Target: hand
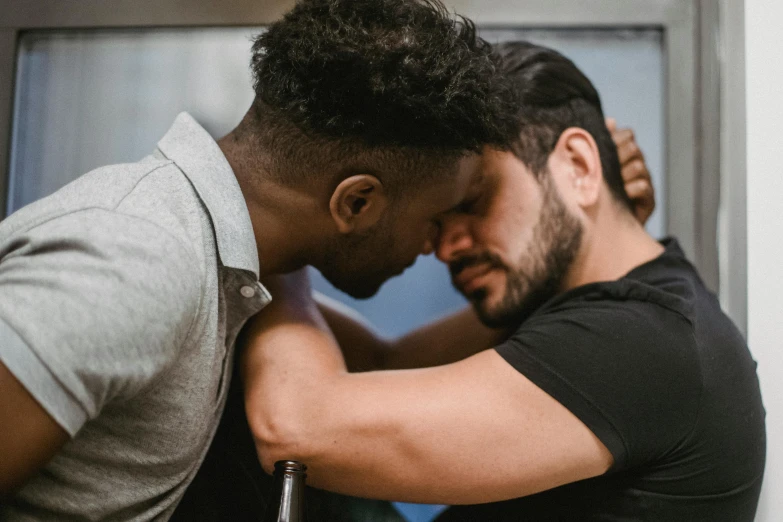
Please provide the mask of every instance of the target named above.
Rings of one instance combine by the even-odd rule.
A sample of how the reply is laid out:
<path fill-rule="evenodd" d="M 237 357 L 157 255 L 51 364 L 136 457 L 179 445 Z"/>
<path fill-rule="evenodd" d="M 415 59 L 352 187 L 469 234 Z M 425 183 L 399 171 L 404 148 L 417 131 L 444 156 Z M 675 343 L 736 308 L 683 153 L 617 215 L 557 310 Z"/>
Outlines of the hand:
<path fill-rule="evenodd" d="M 655 197 L 653 184 L 643 155 L 636 141 L 633 129 L 618 129 L 615 118 L 607 118 L 606 123 L 608 128 L 617 147 L 621 170 L 621 174 L 625 184 L 625 189 L 633 205 L 634 214 L 641 224 L 645 224 L 655 209 Z"/>

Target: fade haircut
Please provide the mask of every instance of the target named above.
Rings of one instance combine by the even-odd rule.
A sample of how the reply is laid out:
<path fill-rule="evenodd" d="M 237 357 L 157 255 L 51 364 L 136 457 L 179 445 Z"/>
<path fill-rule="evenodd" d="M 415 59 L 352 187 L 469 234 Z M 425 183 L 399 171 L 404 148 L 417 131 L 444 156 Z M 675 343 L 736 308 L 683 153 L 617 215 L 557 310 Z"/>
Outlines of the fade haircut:
<path fill-rule="evenodd" d="M 624 187 L 618 156 L 617 148 L 606 125 L 599 95 L 591 82 L 576 66 L 573 62 L 554 50 L 523 41 L 496 44 L 494 50 L 501 59 L 503 72 L 511 82 L 518 104 L 518 137 L 512 149 L 517 157 L 538 176 L 545 174 L 548 159 L 563 132 L 570 127 L 579 127 L 590 133 L 596 142 L 598 147 L 604 178 L 614 198 L 631 211 L 633 207 Z"/>
<path fill-rule="evenodd" d="M 253 45 L 252 67 L 256 97 L 249 129 L 281 182 L 298 183 L 347 168 L 363 169 L 380 176 L 385 184 L 408 186 L 451 170 L 457 159 L 468 152 L 478 152 L 485 145 L 508 149 L 516 134 L 514 98 L 498 67 L 498 60 L 489 44 L 477 36 L 474 24 L 465 18 L 451 16 L 440 0 L 301 0 L 285 17 L 256 38 Z"/>

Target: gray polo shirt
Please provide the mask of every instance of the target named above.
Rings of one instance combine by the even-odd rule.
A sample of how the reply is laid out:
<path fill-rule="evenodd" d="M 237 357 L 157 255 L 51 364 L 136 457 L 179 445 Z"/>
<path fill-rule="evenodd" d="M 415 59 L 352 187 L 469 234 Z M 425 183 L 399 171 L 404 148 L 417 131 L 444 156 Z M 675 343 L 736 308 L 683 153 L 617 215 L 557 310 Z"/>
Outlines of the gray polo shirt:
<path fill-rule="evenodd" d="M 0 513 L 1 520 L 167 520 L 195 474 L 216 431 L 228 389 L 236 335 L 247 319 L 265 306 L 271 298 L 258 281 L 259 261 L 249 214 L 236 178 L 216 142 L 186 113 L 180 114 L 154 154 L 135 164 L 109 166 L 92 171 L 48 197 L 26 207 L 0 223 L 0 360 L 72 438 L 50 463 L 29 481 Z"/>

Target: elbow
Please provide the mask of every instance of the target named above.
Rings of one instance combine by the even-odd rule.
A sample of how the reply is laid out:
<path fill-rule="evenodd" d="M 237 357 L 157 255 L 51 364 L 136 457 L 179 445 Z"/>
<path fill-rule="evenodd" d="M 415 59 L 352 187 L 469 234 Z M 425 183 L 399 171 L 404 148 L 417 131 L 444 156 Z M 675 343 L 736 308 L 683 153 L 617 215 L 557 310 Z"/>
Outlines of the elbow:
<path fill-rule="evenodd" d="M 283 408 L 277 411 L 253 412 L 248 411 L 248 422 L 254 441 L 259 460 L 263 468 L 267 473 L 272 474 L 274 470 L 274 463 L 281 460 L 294 460 L 306 463 L 311 462 L 314 454 L 312 444 L 314 439 L 308 435 L 308 425 L 303 421 L 299 420 Z"/>

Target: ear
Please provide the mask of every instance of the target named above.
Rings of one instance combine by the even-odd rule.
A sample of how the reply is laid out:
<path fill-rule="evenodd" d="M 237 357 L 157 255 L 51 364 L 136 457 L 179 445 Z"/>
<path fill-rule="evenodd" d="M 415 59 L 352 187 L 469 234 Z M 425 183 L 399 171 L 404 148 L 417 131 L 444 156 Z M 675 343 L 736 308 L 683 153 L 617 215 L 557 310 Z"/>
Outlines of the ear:
<path fill-rule="evenodd" d="M 595 205 L 599 198 L 603 182 L 603 175 L 599 149 L 592 135 L 584 129 L 573 127 L 565 130 L 561 135 L 555 147 L 553 156 L 559 163 L 557 170 L 565 174 L 561 180 L 561 190 L 569 192 L 572 198 L 580 207 L 585 208 Z"/>
<path fill-rule="evenodd" d="M 380 181 L 375 176 L 367 175 L 355 175 L 343 180 L 334 190 L 329 203 L 330 213 L 340 233 L 345 234 L 364 231 L 375 225 L 381 217 L 389 204 L 388 198 Z"/>

